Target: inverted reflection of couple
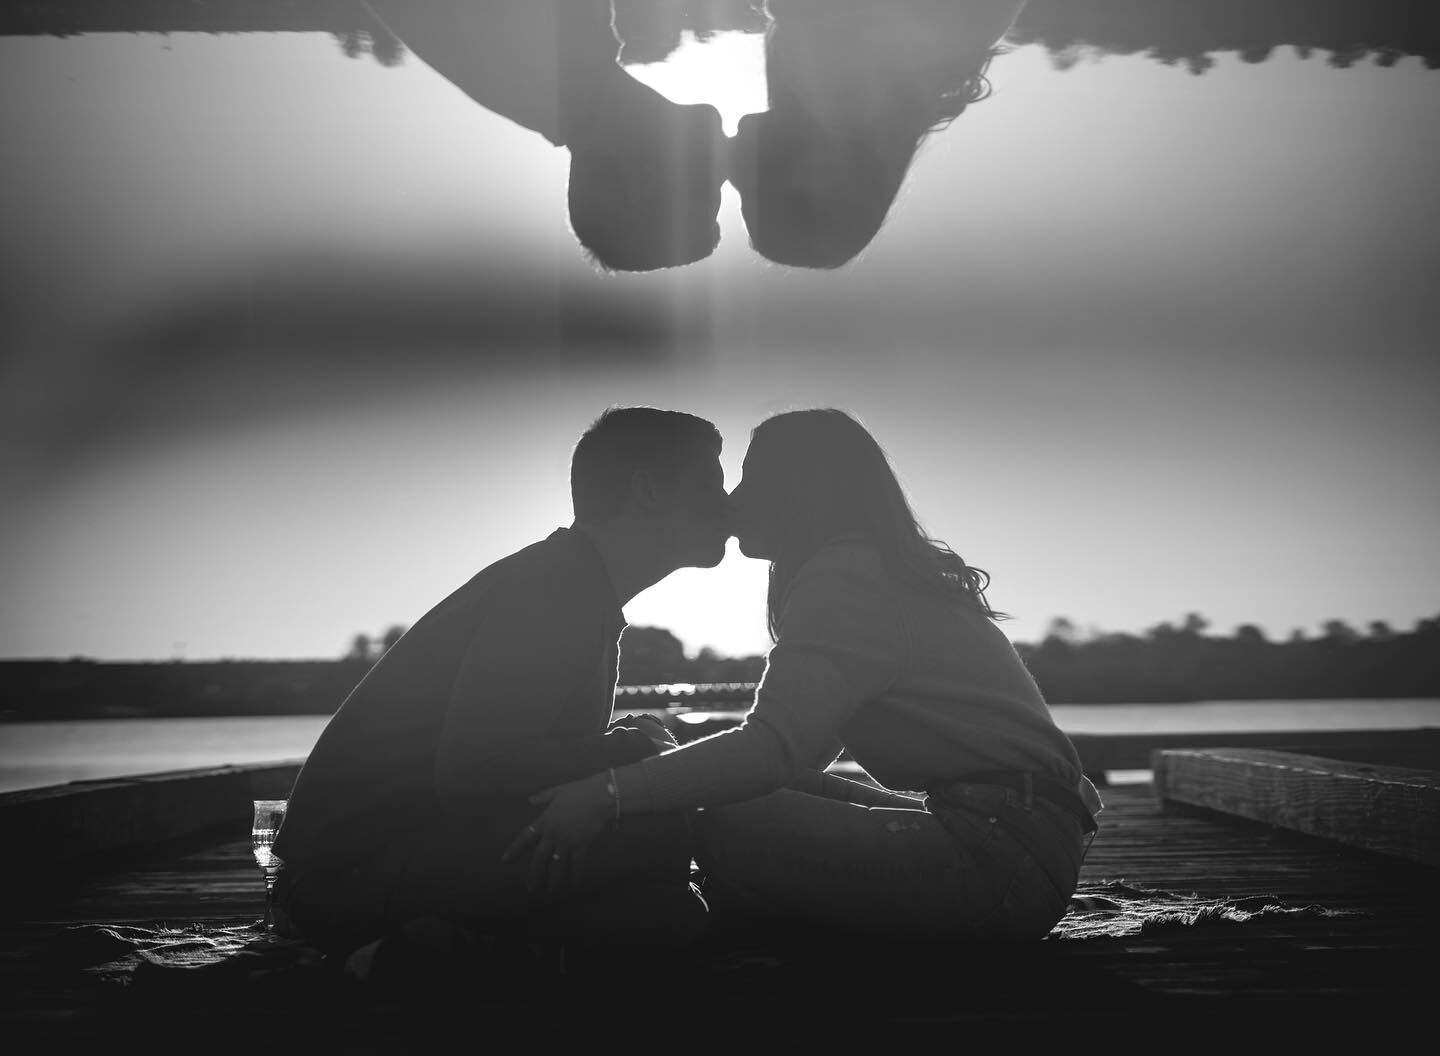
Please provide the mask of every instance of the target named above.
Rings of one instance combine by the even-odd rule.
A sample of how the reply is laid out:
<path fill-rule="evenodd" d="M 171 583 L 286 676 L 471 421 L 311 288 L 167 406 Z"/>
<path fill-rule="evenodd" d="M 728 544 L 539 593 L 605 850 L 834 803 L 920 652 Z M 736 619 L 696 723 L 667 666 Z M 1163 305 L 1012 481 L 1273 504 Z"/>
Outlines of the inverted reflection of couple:
<path fill-rule="evenodd" d="M 595 263 L 612 271 L 644 271 L 693 263 L 710 255 L 720 239 L 717 217 L 722 184 L 728 179 L 738 191 L 752 247 L 772 262 L 801 267 L 834 268 L 854 258 L 879 231 L 920 144 L 989 90 L 983 73 L 1025 0 L 768 0 L 772 23 L 765 42 L 769 110 L 741 118 L 735 137 L 726 137 L 714 106 L 677 104 L 627 74 L 619 65 L 609 0 L 537 0 L 525 3 L 471 2 L 464 0 L 368 0 L 368 7 L 412 52 L 480 104 L 570 150 L 568 205 L 572 230 Z"/>

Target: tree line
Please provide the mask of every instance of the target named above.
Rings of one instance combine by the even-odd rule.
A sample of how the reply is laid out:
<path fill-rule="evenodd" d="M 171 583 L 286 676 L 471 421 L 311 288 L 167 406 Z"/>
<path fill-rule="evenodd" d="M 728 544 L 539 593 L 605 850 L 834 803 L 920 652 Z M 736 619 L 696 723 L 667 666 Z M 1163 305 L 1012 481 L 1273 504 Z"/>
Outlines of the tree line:
<path fill-rule="evenodd" d="M 1440 616 L 1419 620 L 1411 631 L 1397 631 L 1384 621 L 1375 621 L 1360 630 L 1339 619 L 1326 621 L 1316 637 L 1297 629 L 1285 640 L 1273 641 L 1255 624 L 1242 624 L 1229 635 L 1210 634 L 1207 620 L 1192 612 L 1176 623 L 1162 622 L 1139 634 L 1082 632 L 1068 619 L 1055 620 L 1040 643 L 1017 645 L 1017 650 L 1052 703 L 1155 702 L 1206 700 L 1440 697 Z"/>
<path fill-rule="evenodd" d="M 1242 624 L 1229 635 L 1211 634 L 1208 620 L 1193 612 L 1174 622 L 1161 622 L 1140 633 L 1084 631 L 1068 618 L 1056 618 L 1040 642 L 1018 642 L 1015 647 L 1050 703 L 1180 702 L 1202 700 L 1440 697 L 1440 616 L 1418 621 L 1411 631 L 1399 631 L 1378 620 L 1359 630 L 1340 619 L 1325 621 L 1317 637 L 1298 629 L 1284 641 L 1273 641 L 1255 624 Z M 621 684 L 756 682 L 764 671 L 764 657 L 724 658 L 707 649 L 689 659 L 677 637 L 661 628 L 629 627 L 622 639 Z"/>
<path fill-rule="evenodd" d="M 1139 633 L 1085 631 L 1068 619 L 1054 619 L 1041 641 L 1015 646 L 1050 703 L 1118 703 L 1210 700 L 1440 697 L 1440 615 L 1419 621 L 1407 632 L 1378 621 L 1358 629 L 1340 620 L 1327 621 L 1316 636 L 1298 630 L 1284 640 L 1272 641 L 1258 625 L 1241 625 L 1228 635 L 1213 634 L 1203 616 L 1192 612 L 1175 622 L 1163 622 Z M 406 633 L 404 625 L 393 625 L 378 635 L 356 634 L 340 658 L 302 661 L 101 662 L 85 659 L 0 662 L 0 721 L 141 716 L 331 714 L 369 669 Z M 688 656 L 680 639 L 664 628 L 631 626 L 622 635 L 618 679 L 621 685 L 758 682 L 764 672 L 765 656 L 725 657 L 708 648 Z"/>
<path fill-rule="evenodd" d="M 1418 56 L 1429 69 L 1440 65 L 1440 23 L 1430 3 L 1414 0 L 1026 0 L 1009 37 L 1013 42 L 1045 46 L 1064 68 L 1078 48 L 1106 54 L 1142 54 L 1166 64 L 1181 64 L 1198 75 L 1213 66 L 1216 53 L 1237 53 L 1244 62 L 1262 62 L 1278 48 L 1292 47 L 1300 54 L 1327 53 L 1330 66 L 1346 67 L 1368 59 L 1387 67 L 1405 56 Z M 181 33 L 325 32 L 331 35 L 348 57 L 370 56 L 386 67 L 399 64 L 406 49 L 358 0 L 56 0 L 11 0 L 0 6 L 0 35 L 73 35 L 85 33 Z M 763 33 L 769 23 L 760 0 L 613 0 L 612 13 L 622 64 L 659 62 L 678 47 L 686 31 L 700 41 L 723 31 Z"/>

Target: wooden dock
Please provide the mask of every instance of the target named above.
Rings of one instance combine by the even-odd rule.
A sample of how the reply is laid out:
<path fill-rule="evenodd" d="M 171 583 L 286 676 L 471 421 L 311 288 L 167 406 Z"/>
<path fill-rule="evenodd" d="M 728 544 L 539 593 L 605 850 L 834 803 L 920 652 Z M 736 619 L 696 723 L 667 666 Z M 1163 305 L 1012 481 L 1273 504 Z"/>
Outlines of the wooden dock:
<path fill-rule="evenodd" d="M 169 796 L 214 800 L 228 820 L 149 848 L 123 848 L 52 872 L 43 891 L 15 885 L 27 840 L 12 828 L 0 833 L 12 855 L 0 975 L 0 1032 L 10 1053 L 114 1045 L 124 1050 L 398 1052 L 447 1048 L 457 1032 L 484 1046 L 572 1053 L 577 1045 L 710 1052 L 835 1050 L 842 1047 L 1046 1039 L 1088 1045 L 1251 1045 L 1262 1035 L 1291 1044 L 1364 1040 L 1376 1044 L 1431 1027 L 1440 937 L 1434 905 L 1440 871 L 1401 848 L 1370 849 L 1329 836 L 1184 803 L 1166 793 L 1169 771 L 1190 774 L 1171 791 L 1184 798 L 1198 766 L 1224 766 L 1227 752 L 1178 747 L 1176 762 L 1156 756 L 1157 784 L 1113 785 L 1082 875 L 1082 891 L 1100 892 L 1115 882 L 1215 899 L 1278 901 L 1298 912 L 1240 923 L 1176 924 L 1108 938 L 1053 938 L 1021 948 L 856 946 L 797 948 L 781 942 L 658 965 L 591 965 L 556 974 L 497 976 L 493 966 L 417 993 L 400 994 L 347 981 L 334 971 L 289 972 L 271 977 L 204 972 L 145 986 L 115 970 L 116 950 L 86 944 L 87 924 L 245 927 L 263 912 L 263 886 L 248 843 L 248 799 L 284 786 L 292 768 L 238 768 L 137 780 L 152 786 L 141 794 L 110 793 L 111 811 L 128 798 L 153 804 Z M 63 794 L 30 794 L 30 823 L 56 824 Z M 1255 752 L 1242 750 L 1233 765 L 1255 766 Z M 1364 794 L 1347 799 L 1356 825 Z M 1432 828 L 1414 838 L 1433 851 Z"/>

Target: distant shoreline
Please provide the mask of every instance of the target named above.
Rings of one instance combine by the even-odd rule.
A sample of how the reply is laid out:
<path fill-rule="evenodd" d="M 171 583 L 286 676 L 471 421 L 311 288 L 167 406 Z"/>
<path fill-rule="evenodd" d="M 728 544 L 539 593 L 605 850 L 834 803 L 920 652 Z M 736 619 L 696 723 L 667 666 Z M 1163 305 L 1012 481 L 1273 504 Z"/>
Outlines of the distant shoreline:
<path fill-rule="evenodd" d="M 255 661 L 251 660 L 103 662 L 77 659 L 0 661 L 0 724 L 74 719 L 191 718 L 332 714 L 373 663 L 366 660 Z M 1178 705 L 1214 702 L 1435 699 L 1440 692 L 1387 692 L 1383 687 L 1346 684 L 1331 693 L 1317 692 L 1313 681 L 1291 692 L 1186 695 L 1146 693 L 1142 678 L 1131 692 L 1117 692 L 1113 679 L 1103 699 L 1089 699 L 1048 687 L 1042 677 L 1040 685 L 1051 705 Z M 618 710 L 640 710 L 678 699 L 718 711 L 744 710 L 755 685 L 750 682 L 728 683 L 690 696 L 674 677 L 622 682 L 622 686 L 672 685 L 676 692 L 616 701 Z"/>

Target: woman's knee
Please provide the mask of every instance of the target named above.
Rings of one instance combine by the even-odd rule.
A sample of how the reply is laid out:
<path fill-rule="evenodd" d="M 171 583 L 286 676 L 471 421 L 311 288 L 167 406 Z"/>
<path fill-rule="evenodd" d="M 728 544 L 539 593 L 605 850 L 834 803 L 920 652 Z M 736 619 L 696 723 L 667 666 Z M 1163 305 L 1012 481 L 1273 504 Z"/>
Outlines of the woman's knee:
<path fill-rule="evenodd" d="M 702 854 L 711 855 L 730 853 L 780 838 L 804 824 L 804 814 L 796 811 L 796 805 L 808 802 L 838 803 L 789 789 L 783 789 L 768 795 L 744 801 L 705 808 L 693 814 L 697 860 Z"/>
<path fill-rule="evenodd" d="M 615 889 L 591 893 L 545 909 L 531 916 L 522 929 L 528 934 L 569 943 L 640 950 L 681 948 L 696 940 L 706 929 L 707 905 L 700 895 L 689 882 L 683 885 L 664 883 L 638 883 Z"/>

